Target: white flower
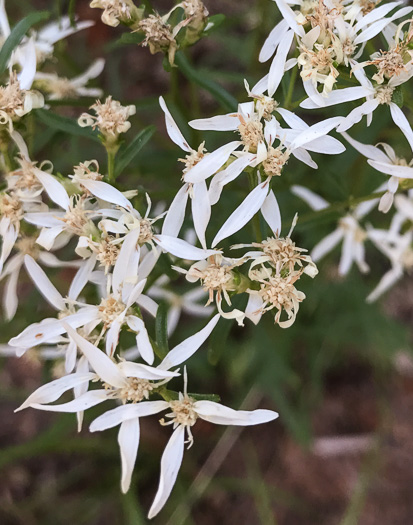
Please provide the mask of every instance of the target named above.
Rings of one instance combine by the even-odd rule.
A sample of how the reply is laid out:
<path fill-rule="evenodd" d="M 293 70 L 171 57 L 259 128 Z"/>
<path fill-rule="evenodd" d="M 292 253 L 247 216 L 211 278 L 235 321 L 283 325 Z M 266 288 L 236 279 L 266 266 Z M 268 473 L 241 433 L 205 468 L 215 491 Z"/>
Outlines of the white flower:
<path fill-rule="evenodd" d="M 171 420 L 167 423 L 161 419 L 161 425 L 173 425 L 174 431 L 166 447 L 161 460 L 161 470 L 158 490 L 148 514 L 149 519 L 155 517 L 164 506 L 174 486 L 183 457 L 185 441 L 185 434 L 187 434 L 189 446 L 194 442 L 191 429 L 196 422 L 198 418 L 220 425 L 230 425 L 249 426 L 272 421 L 278 417 L 278 413 L 270 410 L 259 409 L 252 411 L 237 411 L 215 402 L 203 400 L 197 401 L 187 393 L 187 379 L 185 370 L 184 393 L 179 393 L 179 399 L 165 403 L 164 409 L 168 408 L 172 411 L 165 416 Z"/>
<path fill-rule="evenodd" d="M 5 319 L 9 321 L 14 317 L 18 306 L 18 301 L 17 286 L 21 269 L 24 264 L 24 257 L 27 253 L 47 267 L 51 268 L 78 267 L 82 263 L 79 261 L 60 261 L 53 253 L 41 251 L 36 244 L 36 237 L 28 237 L 22 236 L 15 244 L 16 253 L 8 260 L 0 274 L 0 281 L 4 279 L 5 283 L 4 285 L 2 302 Z M 61 247 L 55 243 L 52 250 L 56 250 Z"/>
<path fill-rule="evenodd" d="M 89 81 L 96 78 L 102 73 L 105 63 L 104 59 L 96 59 L 85 72 L 71 79 L 60 77 L 54 73 L 37 72 L 34 79 L 37 86 L 48 93 L 50 100 L 55 100 L 67 98 L 86 97 L 101 97 L 103 93 L 100 88 L 87 88 L 86 86 Z"/>
<path fill-rule="evenodd" d="M 391 269 L 383 275 L 375 289 L 371 292 L 367 298 L 367 302 L 373 302 L 392 287 L 403 275 L 406 271 L 410 272 L 413 267 L 413 251 L 412 247 L 413 233 L 411 229 L 401 235 L 400 230 L 406 216 L 411 220 L 413 217 L 413 206 L 403 194 L 396 196 L 396 207 L 400 208 L 401 212 L 395 215 L 389 230 L 380 230 L 372 228 L 368 230 L 368 237 L 383 254 L 390 259 Z"/>
<path fill-rule="evenodd" d="M 321 240 L 313 249 L 310 255 L 313 261 L 317 262 L 330 252 L 343 240 L 343 244 L 341 256 L 338 270 L 340 275 L 346 275 L 350 270 L 355 261 L 360 271 L 364 273 L 370 270 L 365 260 L 365 254 L 364 243 L 367 238 L 367 232 L 359 225 L 359 221 L 373 209 L 379 201 L 379 199 L 373 199 L 357 205 L 353 212 L 340 219 L 337 228 L 331 233 Z M 308 189 L 294 184 L 291 189 L 292 193 L 305 201 L 313 210 L 317 211 L 328 207 L 328 202 L 318 195 Z"/>
<path fill-rule="evenodd" d="M 408 163 L 405 159 L 397 157 L 394 150 L 390 145 L 382 143 L 375 146 L 364 144 L 352 138 L 346 133 L 343 132 L 343 135 L 352 146 L 363 155 L 368 158 L 368 163 L 375 169 L 380 172 L 391 176 L 387 184 L 387 192 L 381 197 L 379 205 L 379 210 L 386 214 L 389 211 L 393 203 L 394 195 L 398 189 L 400 180 L 409 179 L 413 179 L 413 160 Z M 381 145 L 384 151 L 379 148 L 378 145 Z"/>
<path fill-rule="evenodd" d="M 170 280 L 165 274 L 155 281 L 148 291 L 149 296 L 157 300 L 164 300 L 170 305 L 167 316 L 167 328 L 169 337 L 174 332 L 177 327 L 182 314 L 200 317 L 209 317 L 213 311 L 213 306 L 204 306 L 199 304 L 200 300 L 205 299 L 205 290 L 198 288 L 179 294 L 165 287 L 169 284 Z"/>

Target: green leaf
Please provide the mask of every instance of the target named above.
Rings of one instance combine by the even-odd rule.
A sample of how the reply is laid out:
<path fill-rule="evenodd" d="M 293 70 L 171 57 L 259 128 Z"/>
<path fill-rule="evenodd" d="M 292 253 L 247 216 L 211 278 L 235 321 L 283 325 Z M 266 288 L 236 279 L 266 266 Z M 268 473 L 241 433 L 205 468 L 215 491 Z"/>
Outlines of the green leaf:
<path fill-rule="evenodd" d="M 221 13 L 222 14 L 218 14 L 208 17 L 208 22 L 206 28 L 202 34 L 208 37 L 210 33 L 214 31 L 225 21 L 226 17 L 225 15 Z"/>
<path fill-rule="evenodd" d="M 123 170 L 128 166 L 152 136 L 156 130 L 156 129 L 152 124 L 142 130 L 132 141 L 125 149 L 119 151 L 117 156 L 116 161 L 115 173 L 116 177 L 120 175 Z"/>
<path fill-rule="evenodd" d="M 35 110 L 35 115 L 45 124 L 49 127 L 72 135 L 84 137 L 88 138 L 95 141 L 100 142 L 97 134 L 90 128 L 83 128 L 78 125 L 77 121 L 51 112 L 47 110 L 41 109 Z"/>
<path fill-rule="evenodd" d="M 228 111 L 237 111 L 238 101 L 232 95 L 216 82 L 212 80 L 204 74 L 194 69 L 190 64 L 185 56 L 182 52 L 178 52 L 175 57 L 175 63 L 181 72 L 189 81 L 193 82 L 209 92 L 215 99 L 218 102 Z"/>
<path fill-rule="evenodd" d="M 158 307 L 155 323 L 156 344 L 163 357 L 165 357 L 169 351 L 168 344 L 167 316 L 167 311 L 168 311 L 166 303 L 161 302 Z"/>
<path fill-rule="evenodd" d="M 46 11 L 42 11 L 36 12 L 30 14 L 15 25 L 1 49 L 0 54 L 0 75 L 6 71 L 10 57 L 14 49 L 18 46 L 25 35 L 31 27 L 41 21 L 47 20 L 51 14 Z"/>
<path fill-rule="evenodd" d="M 144 38 L 144 37 L 143 33 L 139 32 L 135 32 L 137 33 L 123 33 L 117 42 L 120 44 L 140 44 Z"/>
<path fill-rule="evenodd" d="M 234 321 L 228 320 L 221 318 L 218 323 L 215 329 L 212 333 L 209 340 L 208 359 L 209 363 L 214 366 L 219 362 L 225 348 L 227 340 L 229 336 L 231 329 L 234 325 Z"/>
<path fill-rule="evenodd" d="M 194 399 L 197 401 L 206 400 L 216 402 L 220 402 L 220 396 L 216 394 L 206 394 L 192 393 L 188 393 L 189 397 Z M 162 393 L 164 394 L 167 399 L 171 400 L 175 400 L 179 399 L 179 393 L 168 389 L 163 389 Z"/>

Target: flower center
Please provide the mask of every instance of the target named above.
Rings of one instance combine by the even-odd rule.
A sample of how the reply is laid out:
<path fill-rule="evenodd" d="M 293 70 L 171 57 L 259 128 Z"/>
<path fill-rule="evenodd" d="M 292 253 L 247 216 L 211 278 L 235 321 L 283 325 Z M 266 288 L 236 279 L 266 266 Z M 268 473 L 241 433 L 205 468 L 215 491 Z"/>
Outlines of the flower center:
<path fill-rule="evenodd" d="M 111 295 L 107 298 L 102 298 L 101 302 L 98 308 L 100 318 L 104 324 L 104 328 L 107 329 L 117 318 L 125 309 L 125 305 L 120 301 L 116 299 Z"/>
<path fill-rule="evenodd" d="M 392 96 L 394 91 L 394 88 L 388 85 L 384 85 L 386 86 L 381 86 L 377 88 L 375 98 L 378 100 L 379 104 L 390 104 L 392 100 Z"/>
<path fill-rule="evenodd" d="M 84 200 L 76 196 L 72 196 L 70 202 L 69 207 L 64 216 L 61 220 L 66 224 L 69 230 L 78 235 L 82 235 L 85 231 L 85 227 L 89 222 L 87 215 L 87 211 L 84 207 Z"/>
<path fill-rule="evenodd" d="M 265 173 L 270 176 L 280 176 L 282 171 L 283 166 L 287 163 L 290 155 L 288 151 L 282 151 L 282 147 L 273 148 L 271 145 L 268 150 L 267 158 L 262 163 Z"/>
<path fill-rule="evenodd" d="M 12 224 L 17 225 L 19 224 L 23 217 L 23 210 L 21 202 L 18 198 L 12 195 L 4 194 L 0 196 L 0 212 L 1 216 L 8 218 Z"/>
<path fill-rule="evenodd" d="M 13 117 L 18 109 L 22 110 L 24 105 L 24 91 L 21 90 L 20 85 L 17 79 L 17 75 L 13 72 L 10 77 L 9 83 L 5 86 L 0 86 L 0 110 L 6 112 L 9 116 Z"/>
<path fill-rule="evenodd" d="M 182 399 L 170 402 L 169 405 L 173 412 L 173 413 L 167 417 L 172 417 L 173 424 L 174 423 L 182 425 L 186 427 L 190 427 L 194 425 L 198 417 L 194 407 L 195 400 L 185 395 Z"/>
<path fill-rule="evenodd" d="M 97 259 L 105 269 L 106 274 L 109 268 L 115 264 L 120 251 L 119 246 L 113 242 L 116 239 L 112 236 L 109 236 L 104 239 L 102 239 L 97 248 Z"/>
<path fill-rule="evenodd" d="M 264 141 L 263 130 L 263 126 L 261 122 L 257 120 L 245 120 L 240 114 L 239 117 L 241 123 L 238 127 L 238 130 L 241 136 L 241 140 L 248 150 L 253 153 L 256 153 L 259 142 Z"/>
<path fill-rule="evenodd" d="M 184 163 L 185 167 L 183 171 L 183 173 L 185 173 L 195 166 L 198 162 L 203 159 L 207 150 L 204 148 L 205 142 L 203 142 L 199 145 L 198 150 L 192 150 L 190 154 L 189 154 L 183 159 L 177 159 L 181 162 Z"/>
<path fill-rule="evenodd" d="M 126 381 L 126 385 L 123 387 L 114 391 L 115 397 L 122 400 L 123 403 L 129 402 L 136 403 L 149 398 L 150 394 L 154 387 L 150 382 L 144 379 L 132 377 L 128 377 Z M 111 387 L 108 387 L 105 385 L 106 389 Z"/>

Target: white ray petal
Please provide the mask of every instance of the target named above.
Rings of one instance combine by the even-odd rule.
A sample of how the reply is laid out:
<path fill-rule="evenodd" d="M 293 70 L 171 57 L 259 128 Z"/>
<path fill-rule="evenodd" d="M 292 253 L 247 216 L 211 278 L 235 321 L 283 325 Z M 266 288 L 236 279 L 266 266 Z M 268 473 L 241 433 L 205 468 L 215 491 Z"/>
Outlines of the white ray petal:
<path fill-rule="evenodd" d="M 281 215 L 278 203 L 276 197 L 271 189 L 268 195 L 267 195 L 261 208 L 261 212 L 265 220 L 271 229 L 274 233 L 279 235 L 281 232 Z"/>
<path fill-rule="evenodd" d="M 50 403 L 56 400 L 65 392 L 80 384 L 87 383 L 96 377 L 95 374 L 91 373 L 79 374 L 75 373 L 62 377 L 44 385 L 43 385 L 33 392 L 16 411 L 21 410 L 30 406 L 34 403 L 41 404 L 46 403 Z"/>
<path fill-rule="evenodd" d="M 209 336 L 215 327 L 221 315 L 217 314 L 211 319 L 205 327 L 195 334 L 189 337 L 172 349 L 167 355 L 158 367 L 159 369 L 166 370 L 179 365 L 187 360 L 196 352 Z"/>
<path fill-rule="evenodd" d="M 251 411 L 234 410 L 221 404 L 205 400 L 206 401 L 195 401 L 194 408 L 197 414 L 203 419 L 216 424 L 227 425 L 233 425 L 246 426 L 264 423 L 274 420 L 279 417 L 279 414 L 271 410 L 259 409 Z"/>
<path fill-rule="evenodd" d="M 70 336 L 76 343 L 79 349 L 81 350 L 88 360 L 91 366 L 102 380 L 111 385 L 118 388 L 122 388 L 125 384 L 125 378 L 115 363 L 101 350 L 78 334 L 73 328 L 66 323 L 62 322 L 65 329 Z"/>
<path fill-rule="evenodd" d="M 313 249 L 311 253 L 311 257 L 315 263 L 336 247 L 342 239 L 344 235 L 344 230 L 338 228 L 322 239 Z"/>
<path fill-rule="evenodd" d="M 165 504 L 173 488 L 182 462 L 184 449 L 185 430 L 183 426 L 179 425 L 173 433 L 166 447 L 162 456 L 160 477 L 158 490 L 147 517 L 150 519 L 158 514 Z"/>
<path fill-rule="evenodd" d="M 104 413 L 93 421 L 90 426 L 90 431 L 92 432 L 105 430 L 116 426 L 124 421 L 155 414 L 167 409 L 170 405 L 165 401 L 143 401 L 137 404 L 129 404 L 117 407 Z"/>
<path fill-rule="evenodd" d="M 189 184 L 185 183 L 178 192 L 175 196 L 164 219 L 162 230 L 162 234 L 164 234 L 172 237 L 176 237 L 178 236 L 185 218 L 185 212 L 189 194 Z"/>
<path fill-rule="evenodd" d="M 121 481 L 121 489 L 123 493 L 126 493 L 129 489 L 138 451 L 140 435 L 139 417 L 135 419 L 123 421 L 120 426 L 118 437 L 118 442 L 120 449 L 122 470 Z"/>
<path fill-rule="evenodd" d="M 160 105 L 165 115 L 165 121 L 167 132 L 172 141 L 177 145 L 183 150 L 189 153 L 192 151 L 190 147 L 179 129 L 169 110 L 166 105 L 164 98 L 161 96 L 159 100 Z"/>
<path fill-rule="evenodd" d="M 293 41 L 294 36 L 294 32 L 290 29 L 284 36 L 278 47 L 277 52 L 272 62 L 269 73 L 268 82 L 268 92 L 269 96 L 273 96 L 280 84 L 282 78 L 284 74 L 284 69 L 285 63 Z"/>
<path fill-rule="evenodd" d="M 211 215 L 211 205 L 209 199 L 208 191 L 205 180 L 193 185 L 192 207 L 192 215 L 195 231 L 203 249 L 207 250 L 206 241 L 206 231 Z"/>
<path fill-rule="evenodd" d="M 68 195 L 63 185 L 59 182 L 50 174 L 39 169 L 40 168 L 33 167 L 32 171 L 44 188 L 50 199 L 61 207 L 66 210 L 69 208 L 70 200 Z"/>
<path fill-rule="evenodd" d="M 268 182 L 265 181 L 252 190 L 244 200 L 225 222 L 216 235 L 212 243 L 212 247 L 214 247 L 220 242 L 238 231 L 245 226 L 260 209 L 268 193 Z"/>
<path fill-rule="evenodd" d="M 99 390 L 95 390 L 89 391 L 69 402 L 58 405 L 47 405 L 35 403 L 30 404 L 32 408 L 39 409 L 44 411 L 72 413 L 82 412 L 108 399 L 108 391 L 104 388 Z"/>
<path fill-rule="evenodd" d="M 25 255 L 24 260 L 25 266 L 32 280 L 40 292 L 51 305 L 59 311 L 63 311 L 65 308 L 65 302 L 62 296 L 51 282 L 43 270 L 30 255 Z"/>
<path fill-rule="evenodd" d="M 206 180 L 209 177 L 213 175 L 223 166 L 230 156 L 233 151 L 242 144 L 240 141 L 233 141 L 206 155 L 196 164 L 184 174 L 184 181 L 194 183 Z"/>
<path fill-rule="evenodd" d="M 175 256 L 183 259 L 192 260 L 201 260 L 217 253 L 219 253 L 215 250 L 204 250 L 193 246 L 184 240 L 161 234 L 163 235 L 156 235 L 153 240 L 164 250 L 169 253 Z"/>

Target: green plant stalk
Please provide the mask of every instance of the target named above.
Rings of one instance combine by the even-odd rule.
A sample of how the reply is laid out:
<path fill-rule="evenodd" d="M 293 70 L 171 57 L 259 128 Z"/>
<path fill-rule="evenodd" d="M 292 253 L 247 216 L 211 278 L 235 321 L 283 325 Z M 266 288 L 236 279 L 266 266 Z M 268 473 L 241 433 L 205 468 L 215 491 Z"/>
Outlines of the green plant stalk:
<path fill-rule="evenodd" d="M 114 182 L 116 178 L 115 175 L 115 159 L 116 153 L 112 151 L 108 150 L 107 149 L 108 167 L 108 181 L 110 182 Z"/>

